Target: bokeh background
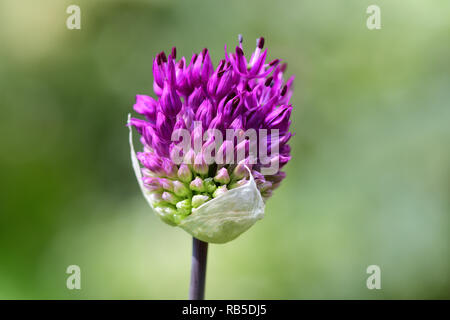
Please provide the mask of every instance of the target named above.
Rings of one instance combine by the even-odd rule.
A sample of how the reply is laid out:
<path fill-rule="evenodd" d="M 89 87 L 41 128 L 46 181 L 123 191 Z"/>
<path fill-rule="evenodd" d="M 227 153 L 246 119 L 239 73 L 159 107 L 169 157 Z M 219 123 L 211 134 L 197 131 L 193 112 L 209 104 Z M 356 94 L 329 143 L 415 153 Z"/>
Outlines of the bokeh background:
<path fill-rule="evenodd" d="M 151 57 L 176 45 L 179 54 L 188 56 L 208 46 L 215 64 L 223 57 L 223 45 L 235 46 L 239 32 L 243 34 L 246 54 L 253 50 L 257 36 L 265 36 L 270 59 L 281 57 L 288 63 L 288 75 L 296 74 L 292 128 L 297 133 L 291 142 L 294 157 L 286 168 L 288 177 L 267 204 L 265 218 L 236 240 L 226 245 L 210 245 L 206 294 L 210 299 L 450 299 L 449 219 L 450 207 L 450 1 L 406 1 L 360 0 L 344 1 L 184 1 L 0 0 L 0 298 L 5 299 L 182 299 L 187 298 L 190 269 L 191 239 L 188 233 L 160 222 L 142 198 L 130 164 L 126 119 L 137 93 L 152 93 Z M 73 263 L 81 267 L 82 290 L 67 290 L 65 268 Z M 382 30 L 368 31 L 366 8 L 373 3 L 381 7 Z M 81 30 L 66 29 L 66 9 L 71 3 L 81 6 Z M 366 289 L 366 267 L 373 264 L 381 266 L 381 290 Z"/>

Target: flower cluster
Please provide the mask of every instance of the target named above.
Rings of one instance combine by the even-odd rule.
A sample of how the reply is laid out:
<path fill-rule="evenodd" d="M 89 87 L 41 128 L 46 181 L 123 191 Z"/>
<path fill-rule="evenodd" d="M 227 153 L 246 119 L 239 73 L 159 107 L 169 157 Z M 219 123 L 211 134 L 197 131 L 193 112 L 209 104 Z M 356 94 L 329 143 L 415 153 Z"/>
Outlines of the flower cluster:
<path fill-rule="evenodd" d="M 270 197 L 273 191 L 285 177 L 285 173 L 279 170 L 290 160 L 290 149 L 288 142 L 292 134 L 289 130 L 292 107 L 289 103 L 292 92 L 293 77 L 284 82 L 283 75 L 287 65 L 277 60 L 266 62 L 267 50 L 263 51 L 264 41 L 262 37 L 257 40 L 257 46 L 249 60 L 244 56 L 241 36 L 234 52 L 228 53 L 225 46 L 225 59 L 221 60 L 215 70 L 211 60 L 208 49 L 203 49 L 201 53 L 193 55 L 188 64 L 184 56 L 177 61 L 175 47 L 168 56 L 163 52 L 159 53 L 153 61 L 154 89 L 157 99 L 144 95 L 137 95 L 134 110 L 145 117 L 145 120 L 133 118 L 128 123 L 136 128 L 141 137 L 144 152 L 138 152 L 137 157 L 142 166 L 143 183 L 148 192 L 152 193 L 154 206 L 161 208 L 164 213 L 163 220 L 170 224 L 176 225 L 198 207 L 209 200 L 219 197 L 231 189 L 245 185 L 249 178 L 249 169 L 264 200 Z M 263 160 L 261 154 L 261 144 L 257 144 L 257 154 L 250 154 L 251 142 L 247 139 L 239 140 L 235 137 L 223 140 L 216 155 L 223 154 L 231 149 L 237 153 L 243 150 L 245 158 L 237 162 L 235 157 L 224 162 L 214 161 L 205 161 L 204 149 L 216 140 L 212 139 L 202 140 L 204 132 L 211 129 L 224 133 L 231 129 L 241 133 L 251 129 L 257 130 L 266 129 L 269 133 L 275 129 L 278 133 L 276 142 L 270 139 L 264 144 L 264 154 L 269 158 Z M 191 133 L 192 146 L 200 139 L 201 144 L 199 149 L 193 148 L 184 154 L 183 163 L 177 163 L 172 159 L 177 145 L 173 138 L 173 133 L 180 128 Z M 276 173 L 264 174 L 264 167 L 274 162 L 278 165 Z M 277 153 L 270 152 L 275 142 Z"/>

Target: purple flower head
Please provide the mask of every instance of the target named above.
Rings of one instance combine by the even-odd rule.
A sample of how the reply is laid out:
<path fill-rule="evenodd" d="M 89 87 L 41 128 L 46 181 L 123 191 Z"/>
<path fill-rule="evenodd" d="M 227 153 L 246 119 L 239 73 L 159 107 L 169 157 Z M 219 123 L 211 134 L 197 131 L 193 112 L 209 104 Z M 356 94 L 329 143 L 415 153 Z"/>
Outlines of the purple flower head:
<path fill-rule="evenodd" d="M 291 158 L 288 142 L 292 134 L 289 130 L 292 107 L 290 100 L 292 95 L 293 77 L 285 81 L 283 75 L 287 67 L 279 59 L 269 60 L 264 38 L 259 38 L 253 53 L 246 57 L 240 36 L 239 45 L 230 52 L 225 48 L 225 57 L 214 67 L 207 48 L 189 58 L 181 57 L 178 61 L 175 47 L 168 56 L 162 51 L 153 60 L 153 87 L 156 98 L 145 95 L 137 95 L 133 109 L 144 119 L 132 118 L 129 123 L 141 136 L 144 150 L 136 155 L 143 168 L 143 184 L 147 191 L 155 195 L 155 205 L 172 214 L 168 219 L 175 225 L 190 213 L 192 209 L 224 194 L 229 190 L 245 185 L 249 180 L 249 169 L 264 200 L 268 199 L 286 176 L 281 170 Z M 180 148 L 181 140 L 187 148 Z M 185 134 L 177 135 L 179 131 Z"/>

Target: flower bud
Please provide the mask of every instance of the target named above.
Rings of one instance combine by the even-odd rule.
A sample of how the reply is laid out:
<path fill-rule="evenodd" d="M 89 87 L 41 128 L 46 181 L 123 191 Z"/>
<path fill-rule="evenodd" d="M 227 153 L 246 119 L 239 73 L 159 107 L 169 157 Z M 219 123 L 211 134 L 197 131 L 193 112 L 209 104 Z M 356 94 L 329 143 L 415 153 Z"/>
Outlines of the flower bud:
<path fill-rule="evenodd" d="M 190 214 L 191 212 L 191 201 L 190 199 L 186 199 L 181 201 L 180 201 L 176 204 L 177 210 L 178 208 L 178 213 L 185 216 Z"/>
<path fill-rule="evenodd" d="M 241 36 L 238 46 L 229 53 L 225 46 L 225 59 L 214 69 L 208 50 L 204 49 L 200 54 L 194 54 L 189 64 L 183 56 L 177 61 L 175 47 L 168 56 L 162 51 L 153 61 L 153 87 L 156 98 L 137 94 L 134 109 L 143 119 L 128 118 L 133 166 L 144 196 L 159 217 L 170 225 L 179 226 L 201 241 L 223 243 L 234 239 L 263 217 L 265 202 L 286 175 L 279 170 L 290 160 L 291 151 L 288 142 L 292 134 L 289 130 L 292 107 L 289 103 L 292 95 L 293 76 L 285 82 L 283 76 L 286 66 L 277 59 L 268 62 L 263 38 L 258 38 L 256 50 L 246 58 L 243 51 Z M 249 131 L 246 140 L 244 130 L 249 129 L 265 129 L 270 136 L 266 144 L 262 144 L 260 138 L 252 139 Z M 172 140 L 172 135 L 180 128 L 190 133 L 190 138 L 185 141 L 183 135 L 183 144 Z M 133 144 L 133 127 L 138 131 L 143 151 L 136 155 Z M 234 134 L 223 140 L 215 136 L 216 132 Z M 273 138 L 274 131 L 278 131 L 278 139 Z M 211 203 L 203 205 L 211 199 Z"/>
<path fill-rule="evenodd" d="M 164 189 L 161 186 L 160 182 L 159 184 L 159 179 L 155 177 L 143 177 L 143 183 L 147 190 L 156 192 L 160 192 Z"/>
<path fill-rule="evenodd" d="M 193 169 L 197 174 L 202 175 L 207 175 L 209 170 L 209 166 L 207 165 L 205 160 L 203 154 L 200 152 L 195 158 Z"/>
<path fill-rule="evenodd" d="M 164 207 L 169 205 L 169 203 L 165 201 L 160 193 L 152 193 L 151 197 L 152 203 L 155 207 Z"/>
<path fill-rule="evenodd" d="M 158 111 L 156 119 L 156 131 L 159 137 L 164 140 L 169 141 L 171 140 L 171 137 L 174 126 L 174 120 L 168 117 L 163 113 Z"/>
<path fill-rule="evenodd" d="M 244 185 L 248 182 L 248 180 L 244 178 L 245 179 L 242 179 L 232 183 L 228 186 L 230 190 L 236 188 L 240 187 Z"/>
<path fill-rule="evenodd" d="M 224 185 L 220 186 L 215 190 L 213 194 L 213 198 L 216 198 L 226 193 L 228 190 L 226 186 L 227 185 Z"/>
<path fill-rule="evenodd" d="M 215 177 L 214 176 L 214 181 L 221 184 L 227 184 L 230 182 L 230 178 L 227 169 L 223 167 L 224 168 L 219 169 Z"/>
<path fill-rule="evenodd" d="M 175 181 L 173 181 L 173 191 L 177 196 L 184 197 L 188 196 L 190 194 L 190 190 L 187 188 L 185 184 L 177 180 Z"/>
<path fill-rule="evenodd" d="M 247 71 L 247 62 L 245 58 L 244 53 L 241 48 L 242 47 L 236 47 L 236 65 L 238 70 L 242 73 L 246 73 Z"/>
<path fill-rule="evenodd" d="M 189 97 L 188 102 L 188 106 L 190 106 L 195 113 L 205 98 L 205 95 L 203 90 L 202 87 L 197 87 Z"/>
<path fill-rule="evenodd" d="M 204 195 L 196 195 L 192 197 L 192 206 L 193 208 L 197 208 L 204 203 L 210 199 L 208 196 Z"/>
<path fill-rule="evenodd" d="M 248 176 L 248 171 L 244 164 L 245 161 L 241 161 L 234 169 L 231 175 L 231 179 L 234 180 L 239 180 L 243 178 Z"/>
<path fill-rule="evenodd" d="M 239 76 L 234 72 L 232 67 L 228 66 L 225 66 L 226 69 L 218 74 L 218 78 L 219 78 L 216 91 L 215 90 L 215 95 L 219 100 L 229 92 L 231 91 L 231 90 L 239 80 Z"/>
<path fill-rule="evenodd" d="M 164 158 L 162 160 L 162 166 L 166 174 L 166 176 L 172 179 L 176 179 L 177 177 L 177 167 L 171 160 Z"/>
<path fill-rule="evenodd" d="M 198 192 L 205 192 L 205 187 L 203 183 L 203 181 L 200 177 L 196 177 L 190 184 L 189 187 L 192 190 Z"/>
<path fill-rule="evenodd" d="M 264 182 L 258 186 L 258 188 L 260 191 L 262 193 L 272 188 L 272 183 L 268 181 L 266 181 Z"/>
<path fill-rule="evenodd" d="M 206 178 L 204 181 L 205 190 L 210 194 L 212 194 L 216 189 L 217 188 L 213 180 L 213 178 Z"/>
<path fill-rule="evenodd" d="M 165 175 L 165 171 L 162 167 L 162 162 L 160 158 L 156 156 L 151 153 L 145 152 L 138 152 L 137 155 L 138 160 L 147 168 L 152 172 L 155 174 L 160 175 Z"/>
<path fill-rule="evenodd" d="M 214 106 L 210 100 L 211 99 L 205 99 L 199 107 L 195 115 L 195 120 L 200 121 L 202 125 L 203 129 L 207 129 L 209 126 L 215 114 Z"/>
<path fill-rule="evenodd" d="M 145 116 L 149 121 L 154 123 L 156 120 L 156 114 L 158 103 L 156 100 L 149 96 L 143 95 L 136 95 L 136 102 L 133 107 L 133 108 L 136 112 Z"/>
<path fill-rule="evenodd" d="M 267 179 L 265 180 L 271 181 L 274 185 L 274 183 L 278 183 L 282 181 L 286 176 L 286 173 L 281 171 L 280 171 L 274 175 L 269 175 L 265 177 Z"/>
<path fill-rule="evenodd" d="M 164 52 L 160 52 L 157 56 L 153 61 L 153 65 L 152 70 L 153 68 L 154 82 L 154 86 L 155 90 L 156 88 L 161 89 L 164 85 L 163 78 L 164 80 L 165 74 L 165 67 L 167 60 L 167 59 Z"/>
<path fill-rule="evenodd" d="M 172 181 L 164 178 L 160 178 L 159 181 L 160 184 L 163 189 L 167 191 L 173 192 L 173 185 Z"/>
<path fill-rule="evenodd" d="M 182 182 L 189 183 L 192 179 L 192 173 L 189 168 L 185 163 L 181 163 L 178 170 L 178 177 Z"/>
<path fill-rule="evenodd" d="M 292 110 L 292 106 L 288 105 L 284 105 L 274 109 L 272 112 L 267 115 L 264 121 L 264 125 L 269 129 L 279 129 L 280 133 L 285 133 L 288 129 L 290 124 L 290 120 L 289 120 Z"/>
<path fill-rule="evenodd" d="M 230 125 L 229 128 L 235 130 L 243 130 L 244 128 L 244 122 L 243 117 L 242 115 L 238 115 L 233 121 Z"/>
<path fill-rule="evenodd" d="M 215 159 L 216 163 L 222 165 L 222 164 L 226 164 L 231 161 L 232 163 L 234 154 L 234 149 L 233 142 L 228 140 L 225 140 L 219 148 L 216 153 Z"/>
<path fill-rule="evenodd" d="M 175 205 L 175 204 L 181 200 L 180 198 L 176 196 L 172 193 L 166 191 L 162 193 L 162 199 L 167 202 Z"/>
<path fill-rule="evenodd" d="M 181 109 L 182 105 L 180 98 L 176 92 L 175 87 L 171 85 L 166 81 L 164 86 L 162 95 L 160 101 L 161 110 L 167 117 L 174 118 L 178 114 Z"/>
<path fill-rule="evenodd" d="M 243 112 L 243 104 L 240 103 L 240 98 L 241 97 L 237 96 L 232 99 L 232 100 L 228 101 L 224 107 L 224 112 L 223 110 L 224 116 L 224 120 L 225 120 L 227 124 L 231 123 L 233 119 Z"/>
<path fill-rule="evenodd" d="M 190 165 L 188 166 L 191 167 L 191 168 L 195 161 L 195 153 L 193 149 L 189 149 L 187 153 L 185 155 L 183 160 L 184 164 Z"/>

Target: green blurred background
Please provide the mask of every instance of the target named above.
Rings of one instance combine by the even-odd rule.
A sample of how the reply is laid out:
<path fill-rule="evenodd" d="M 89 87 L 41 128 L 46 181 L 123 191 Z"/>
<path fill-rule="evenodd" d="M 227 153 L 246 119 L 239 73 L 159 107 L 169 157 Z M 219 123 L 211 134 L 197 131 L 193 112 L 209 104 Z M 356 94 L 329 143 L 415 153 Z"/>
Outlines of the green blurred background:
<path fill-rule="evenodd" d="M 137 93 L 152 93 L 151 57 L 176 45 L 180 56 L 210 48 L 215 65 L 223 56 L 223 45 L 234 46 L 242 32 L 247 55 L 254 47 L 256 37 L 265 36 L 270 59 L 280 57 L 289 64 L 287 75 L 296 74 L 292 128 L 297 133 L 291 142 L 294 157 L 286 168 L 288 177 L 267 204 L 265 218 L 236 240 L 225 245 L 211 245 L 208 264 L 206 298 L 215 299 L 339 299 L 450 298 L 449 220 L 450 206 L 450 1 L 383 1 L 379 0 L 327 1 L 112 1 L 72 0 L 34 1 L 0 0 L 0 177 L 0 299 L 47 299 L 114 298 L 137 299 L 187 299 L 190 269 L 191 237 L 183 231 L 163 224 L 150 210 L 140 192 L 131 168 L 125 123 Z M 81 6 L 81 30 L 66 29 L 66 7 L 72 3 Z M 381 7 L 382 30 L 368 31 L 366 8 L 373 3 Z M 81 266 L 81 290 L 67 290 L 65 269 L 72 264 Z M 366 289 L 366 267 L 373 264 L 381 266 L 381 290 Z"/>

